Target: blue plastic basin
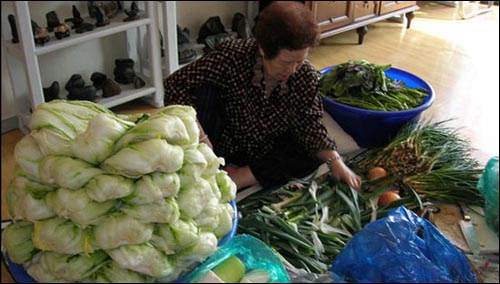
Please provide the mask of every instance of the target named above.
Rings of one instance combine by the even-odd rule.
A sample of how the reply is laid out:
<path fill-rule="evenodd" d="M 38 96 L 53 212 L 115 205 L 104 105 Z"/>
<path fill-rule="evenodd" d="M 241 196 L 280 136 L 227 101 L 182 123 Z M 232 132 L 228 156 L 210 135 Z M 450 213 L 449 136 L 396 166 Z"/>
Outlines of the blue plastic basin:
<path fill-rule="evenodd" d="M 365 148 L 384 146 L 393 139 L 401 128 L 407 123 L 411 121 L 415 122 L 419 120 L 421 113 L 433 104 L 435 97 L 434 91 L 429 83 L 417 76 L 406 71 L 393 67 L 385 71 L 387 77 L 397 80 L 403 81 L 408 87 L 413 88 L 419 87 L 424 88 L 428 91 L 429 95 L 424 98 L 423 104 L 413 109 L 400 111 L 376 111 L 363 109 L 346 105 L 325 97 L 323 97 L 324 110 L 342 127 L 342 129 L 352 137 L 360 147 Z M 331 71 L 336 66 L 331 66 L 319 71 L 324 75 Z"/>

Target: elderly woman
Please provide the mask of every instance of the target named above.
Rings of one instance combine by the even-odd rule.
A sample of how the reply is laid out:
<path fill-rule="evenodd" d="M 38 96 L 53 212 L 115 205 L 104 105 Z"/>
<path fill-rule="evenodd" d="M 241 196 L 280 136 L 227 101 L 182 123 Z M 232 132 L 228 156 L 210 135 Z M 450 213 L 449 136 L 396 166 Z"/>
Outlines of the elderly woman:
<path fill-rule="evenodd" d="M 354 189 L 360 189 L 361 178 L 345 165 L 336 150 L 336 146 L 322 122 L 323 108 L 319 90 L 318 76 L 313 66 L 306 59 L 310 50 L 319 44 L 319 28 L 310 10 L 300 2 L 271 2 L 259 15 L 254 31 L 255 38 L 231 40 L 220 44 L 217 49 L 171 75 L 165 81 L 165 104 L 187 104 L 195 107 L 201 127 L 200 141 L 211 145 L 217 155 L 225 158 L 227 165 L 225 169 L 239 189 L 258 183 L 264 187 L 277 186 L 295 178 L 301 178 L 313 173 L 321 163 L 327 163 L 334 178 L 342 180 Z"/>

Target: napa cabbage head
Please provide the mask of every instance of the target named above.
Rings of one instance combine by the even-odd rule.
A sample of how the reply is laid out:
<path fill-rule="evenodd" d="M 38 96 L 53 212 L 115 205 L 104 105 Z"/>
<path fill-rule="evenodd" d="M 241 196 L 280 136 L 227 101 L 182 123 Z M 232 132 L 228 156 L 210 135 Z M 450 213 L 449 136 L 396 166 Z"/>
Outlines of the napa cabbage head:
<path fill-rule="evenodd" d="M 26 174 L 35 179 L 39 179 L 39 169 L 40 163 L 44 156 L 41 151 L 36 141 L 31 134 L 27 134 L 15 145 L 14 152 L 14 158 L 17 164 L 22 170 Z"/>
<path fill-rule="evenodd" d="M 178 275 L 183 274 L 191 270 L 200 263 L 207 259 L 211 255 L 217 250 L 218 241 L 216 236 L 211 232 L 204 232 L 202 231 L 197 241 L 192 245 L 183 250 L 175 255 L 176 267 Z"/>
<path fill-rule="evenodd" d="M 191 183 L 196 182 L 201 178 L 203 173 L 204 173 L 207 166 L 207 161 L 203 153 L 198 150 L 197 147 L 189 148 L 184 150 L 184 159 L 182 167 L 178 172 L 180 179 L 181 184 L 184 186 Z"/>
<path fill-rule="evenodd" d="M 57 216 L 46 219 L 37 221 L 34 222 L 34 228 L 32 240 L 36 248 L 45 251 L 52 251 L 65 254 L 71 254 L 90 253 L 94 250 L 89 244 L 89 235 L 71 221 Z"/>
<path fill-rule="evenodd" d="M 64 280 L 66 282 L 77 282 L 89 276 L 97 270 L 104 264 L 106 259 L 109 259 L 108 255 L 103 251 L 99 250 L 87 256 L 82 254 L 76 255 L 64 254 L 48 251 L 42 252 L 36 262 L 31 265 L 39 265 L 47 273 L 58 279 Z"/>
<path fill-rule="evenodd" d="M 226 171 L 222 170 L 219 170 L 216 174 L 216 181 L 221 193 L 220 203 L 227 203 L 235 199 L 237 190 L 236 185 L 232 179 L 229 176 Z"/>
<path fill-rule="evenodd" d="M 93 274 L 89 277 L 82 280 L 82 283 L 153 283 L 155 279 L 149 276 L 121 267 L 118 263 L 113 260 L 109 260 L 102 266 Z"/>
<path fill-rule="evenodd" d="M 134 190 L 135 185 L 134 180 L 118 175 L 105 174 L 101 174 L 96 176 L 87 183 L 83 189 L 84 189 L 89 197 L 95 201 L 100 202 L 122 198 L 130 195 Z"/>
<path fill-rule="evenodd" d="M 55 216 L 55 213 L 46 205 L 45 198 L 48 192 L 55 190 L 55 188 L 36 182 L 22 172 L 16 172 L 6 194 L 7 203 L 9 210 L 9 212 L 14 220 L 23 220 L 34 221 L 44 219 Z"/>
<path fill-rule="evenodd" d="M 169 223 L 174 222 L 179 219 L 180 215 L 178 204 L 174 198 L 164 198 L 159 202 L 147 204 L 125 204 L 119 208 L 128 215 L 144 223 Z"/>
<path fill-rule="evenodd" d="M 11 261 L 18 264 L 22 264 L 27 262 L 31 260 L 34 255 L 38 252 L 33 243 L 31 237 L 33 232 L 34 226 L 33 222 L 25 221 L 19 221 L 9 224 L 2 232 L 2 246 L 8 254 Z"/>
<path fill-rule="evenodd" d="M 144 243 L 151 239 L 154 227 L 154 225 L 150 223 L 144 223 L 134 218 L 123 213 L 108 214 L 105 219 L 102 220 L 93 227 L 93 241 L 92 243 L 95 248 L 104 249 L 113 249 L 124 245 Z"/>
<path fill-rule="evenodd" d="M 157 278 L 161 278 L 166 277 L 174 273 L 175 269 L 170 257 L 168 256 L 160 250 L 148 243 L 141 243 L 143 244 L 131 245 L 124 245 L 115 249 L 107 250 L 107 252 L 115 262 L 116 262 L 122 267 Z"/>
<path fill-rule="evenodd" d="M 226 203 L 224 204 L 220 204 L 221 206 L 221 210 L 219 214 L 219 219 L 218 217 L 219 222 L 217 226 L 213 231 L 216 236 L 220 239 L 221 238 L 230 232 L 233 228 L 233 219 L 236 218 L 234 209 L 230 203 Z"/>
<path fill-rule="evenodd" d="M 45 183 L 51 185 L 57 185 L 57 186 L 75 190 L 79 189 L 89 182 L 94 177 L 104 173 L 104 171 L 82 160 L 63 156 L 47 156 L 41 161 L 40 168 L 40 180 Z"/>
<path fill-rule="evenodd" d="M 182 105 L 169 105 L 158 111 L 157 115 L 163 114 L 178 117 L 182 120 L 186 128 L 189 138 L 187 142 L 182 144 L 183 148 L 188 148 L 197 145 L 200 133 L 199 124 L 198 126 L 196 110 L 192 106 Z"/>
<path fill-rule="evenodd" d="M 197 147 L 198 151 L 199 151 L 204 155 L 207 162 L 207 165 L 202 175 L 205 178 L 213 176 L 217 173 L 220 167 L 225 165 L 225 160 L 221 157 L 217 157 L 210 146 L 204 143 L 199 143 Z"/>
<path fill-rule="evenodd" d="M 176 116 L 168 115 L 159 112 L 154 114 L 147 119 L 139 123 L 134 127 L 126 132 L 116 143 L 115 147 L 115 151 L 117 151 L 132 144 L 142 142 L 154 138 L 158 138 L 165 139 L 169 144 L 178 145 L 183 145 L 191 142 L 186 128 L 182 119 Z"/>
<path fill-rule="evenodd" d="M 183 163 L 184 153 L 183 149 L 179 146 L 168 144 L 164 139 L 152 139 L 137 143 L 122 149 L 105 160 L 100 166 L 109 173 L 122 175 L 133 178 L 138 178 L 146 174 L 152 173 L 156 171 L 170 173 L 175 172 L 181 168 Z"/>
<path fill-rule="evenodd" d="M 174 254 L 194 244 L 200 236 L 200 230 L 194 220 L 187 218 L 189 219 L 179 219 L 173 222 L 166 224 L 155 224 L 156 228 L 150 241 L 151 244 L 160 249 L 167 254 Z"/>
<path fill-rule="evenodd" d="M 71 220 L 76 224 L 82 228 L 84 228 L 90 225 L 95 225 L 99 220 L 103 218 L 117 205 L 117 201 L 113 200 L 102 202 L 97 202 L 91 199 L 87 194 L 85 190 L 70 190 L 65 188 L 61 188 L 57 190 L 48 193 L 45 199 L 48 207 L 59 216 Z"/>
<path fill-rule="evenodd" d="M 71 142 L 70 146 L 74 157 L 78 158 L 94 165 L 98 165 L 113 153 L 115 142 L 130 128 L 134 126 L 134 124 L 107 113 L 96 114 L 89 122 L 87 129 L 82 133 L 78 134 Z"/>
<path fill-rule="evenodd" d="M 180 211 L 182 215 L 187 217 L 194 218 L 198 216 L 203 210 L 208 203 L 210 199 L 214 197 L 211 187 L 208 181 L 200 178 L 198 182 L 185 186 L 182 185 L 177 197 L 177 201 Z"/>
<path fill-rule="evenodd" d="M 142 176 L 135 184 L 134 191 L 128 196 L 121 200 L 128 204 L 145 204 L 157 202 L 162 202 L 163 198 L 174 197 L 176 196 L 180 189 L 180 180 L 177 173 L 168 173 L 156 172 L 152 174 Z"/>
<path fill-rule="evenodd" d="M 87 101 L 78 101 L 54 100 L 37 106 L 31 116 L 30 124 L 31 134 L 38 144 L 43 155 L 58 155 L 71 156 L 71 149 L 70 145 L 72 140 L 81 133 L 85 131 L 90 120 L 96 115 L 100 113 L 104 113 L 113 114 L 110 110 L 101 105 Z"/>

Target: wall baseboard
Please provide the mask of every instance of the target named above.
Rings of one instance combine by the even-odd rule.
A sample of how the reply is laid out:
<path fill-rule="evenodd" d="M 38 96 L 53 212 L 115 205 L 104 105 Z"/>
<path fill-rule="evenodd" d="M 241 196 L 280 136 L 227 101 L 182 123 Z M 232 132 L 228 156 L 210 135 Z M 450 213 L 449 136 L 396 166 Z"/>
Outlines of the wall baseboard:
<path fill-rule="evenodd" d="M 14 116 L 6 119 L 2 119 L 1 132 L 3 134 L 7 132 L 11 131 L 17 128 L 18 128 L 18 120 L 17 116 Z"/>

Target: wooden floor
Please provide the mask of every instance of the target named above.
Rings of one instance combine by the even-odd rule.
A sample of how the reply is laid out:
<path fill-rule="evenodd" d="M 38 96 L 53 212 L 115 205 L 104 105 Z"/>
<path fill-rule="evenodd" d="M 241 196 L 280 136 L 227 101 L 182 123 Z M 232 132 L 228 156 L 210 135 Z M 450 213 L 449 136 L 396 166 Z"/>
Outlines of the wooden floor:
<path fill-rule="evenodd" d="M 362 45 L 357 45 L 357 35 L 354 30 L 322 40 L 321 45 L 308 57 L 318 70 L 336 64 L 351 60 L 365 59 L 372 63 L 381 64 L 391 64 L 395 67 L 406 70 L 417 75 L 430 83 L 436 94 L 435 104 L 423 113 L 424 117 L 437 121 L 453 118 L 450 125 L 461 128 L 460 133 L 469 140 L 478 151 L 473 154 L 484 164 L 491 156 L 499 154 L 499 25 L 498 6 L 494 6 L 492 11 L 464 20 L 459 17 L 458 9 L 430 2 L 419 2 L 421 9 L 417 11 L 409 29 L 405 29 L 405 24 L 389 21 L 369 25 Z M 14 169 L 13 150 L 15 144 L 22 136 L 21 131 L 15 130 L 2 135 L 2 220 L 10 219 L 5 200 L 5 194 Z M 132 102 L 113 109 L 117 113 L 143 112 L 152 112 L 154 109 L 140 102 Z M 2 262 L 2 283 L 14 283 L 5 270 Z"/>

